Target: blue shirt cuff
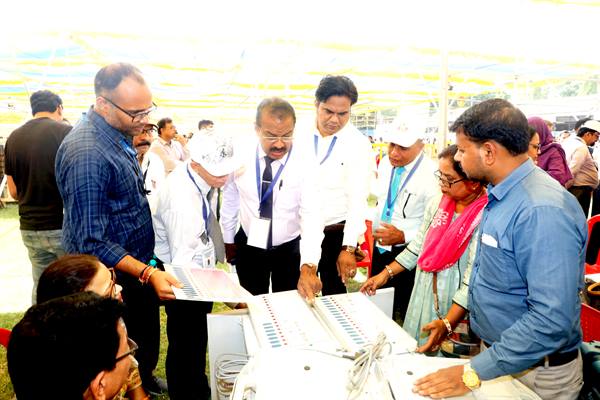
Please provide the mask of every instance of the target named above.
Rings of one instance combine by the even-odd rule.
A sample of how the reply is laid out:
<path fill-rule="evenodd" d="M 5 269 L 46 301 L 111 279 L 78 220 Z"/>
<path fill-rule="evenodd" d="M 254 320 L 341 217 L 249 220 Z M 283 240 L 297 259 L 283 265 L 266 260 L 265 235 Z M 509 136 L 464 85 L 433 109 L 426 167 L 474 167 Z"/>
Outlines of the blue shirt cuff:
<path fill-rule="evenodd" d="M 495 353 L 492 348 L 488 348 L 471 359 L 471 366 L 475 371 L 481 380 L 489 380 L 507 374 L 499 368 L 498 369 L 496 360 Z"/>

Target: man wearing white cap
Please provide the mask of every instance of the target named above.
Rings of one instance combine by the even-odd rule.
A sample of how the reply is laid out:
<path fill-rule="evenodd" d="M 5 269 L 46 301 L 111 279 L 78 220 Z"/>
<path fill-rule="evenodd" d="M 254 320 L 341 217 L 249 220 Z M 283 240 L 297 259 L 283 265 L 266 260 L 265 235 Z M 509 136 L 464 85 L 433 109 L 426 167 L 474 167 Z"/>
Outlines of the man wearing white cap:
<path fill-rule="evenodd" d="M 573 177 L 573 184 L 568 189 L 578 200 L 586 216 L 588 215 L 592 193 L 598 185 L 598 168 L 587 146 L 593 146 L 598 140 L 600 132 L 600 122 L 595 120 L 589 120 L 582 125 L 577 132 L 577 135 L 569 137 L 563 144 L 567 161 Z"/>
<path fill-rule="evenodd" d="M 157 211 L 153 217 L 156 239 L 155 255 L 163 262 L 178 265 L 195 265 L 204 268 L 214 268 L 217 261 L 224 261 L 224 248 L 221 230 L 216 218 L 217 188 L 224 186 L 230 173 L 238 167 L 237 160 L 231 138 L 215 135 L 199 137 L 189 145 L 190 158 L 175 169 L 168 177 L 158 195 Z M 209 387 L 205 372 L 205 356 L 207 341 L 206 314 L 212 310 L 212 303 L 180 300 L 175 300 L 165 305 L 167 316 L 167 334 L 169 342 L 166 363 L 166 370 L 170 400 L 209 399 Z"/>
<path fill-rule="evenodd" d="M 423 151 L 424 146 L 422 140 L 423 129 L 416 124 L 400 124 L 384 135 L 383 140 L 389 144 L 387 157 L 381 160 L 378 169 L 378 178 L 376 188 L 378 200 L 377 214 L 373 225 L 375 246 L 372 264 L 372 275 L 381 272 L 406 246 L 415 236 L 422 222 L 426 206 L 439 190 L 435 177 L 436 165 Z M 414 271 L 398 280 L 389 283 L 395 287 L 394 309 L 399 312 L 400 318 L 404 319 L 414 281 Z"/>

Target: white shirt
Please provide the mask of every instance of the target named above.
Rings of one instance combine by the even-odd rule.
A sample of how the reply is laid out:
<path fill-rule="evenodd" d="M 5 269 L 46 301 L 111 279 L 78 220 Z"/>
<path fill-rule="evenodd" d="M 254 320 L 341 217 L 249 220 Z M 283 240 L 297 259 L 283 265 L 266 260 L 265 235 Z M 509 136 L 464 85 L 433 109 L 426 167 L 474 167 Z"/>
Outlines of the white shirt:
<path fill-rule="evenodd" d="M 585 142 L 582 138 L 575 135 L 570 137 L 562 143 L 566 155 L 566 159 L 570 170 L 574 178 L 572 186 L 589 186 L 595 189 L 598 185 L 598 170 L 596 164 L 593 159 Z"/>
<path fill-rule="evenodd" d="M 153 215 L 156 211 L 158 199 L 158 192 L 165 180 L 165 172 L 164 165 L 159 156 L 149 151 L 147 151 L 143 156 L 141 167 L 142 175 L 145 177 L 144 182 L 144 186 L 147 191 L 151 191 L 146 195 Z"/>
<path fill-rule="evenodd" d="M 205 203 L 210 186 L 197 174 L 192 169 L 187 161 L 175 169 L 167 178 L 158 195 L 157 211 L 153 216 L 153 224 L 155 232 L 155 253 L 163 262 L 178 265 L 185 265 L 193 263 L 203 267 L 215 267 L 215 256 L 214 245 L 210 239 L 204 244 L 202 237 L 206 232 L 203 214 L 203 200 Z M 212 213 L 216 208 L 217 196 L 214 195 L 210 207 Z M 192 176 L 194 181 L 188 176 L 188 170 Z M 200 193 L 194 182 L 200 189 L 202 193 Z"/>
<path fill-rule="evenodd" d="M 272 244 L 276 246 L 290 241 L 301 235 L 300 247 L 301 264 L 310 263 L 319 264 L 324 225 L 321 214 L 318 194 L 314 188 L 315 172 L 307 162 L 301 148 L 294 143 L 291 154 L 289 152 L 280 160 L 273 161 L 271 165 L 274 179 L 281 165 L 287 163 L 273 189 L 272 230 Z M 260 170 L 259 181 L 261 181 L 265 166 L 265 153 L 257 142 L 253 141 L 246 148 L 241 169 L 235 172 L 223 189 L 223 197 L 221 211 L 221 221 L 225 243 L 233 243 L 239 221 L 244 232 L 248 235 L 252 219 L 260 217 L 256 170 L 256 152 L 258 147 L 258 153 Z"/>
<path fill-rule="evenodd" d="M 343 245 L 356 246 L 359 236 L 365 232 L 368 206 L 367 201 L 370 190 L 370 181 L 374 178 L 375 164 L 375 157 L 369 140 L 349 122 L 345 127 L 335 134 L 323 138 L 316 127 L 305 132 L 304 136 L 297 139 L 305 146 L 308 158 L 317 168 L 318 174 L 317 183 L 321 207 L 325 225 L 329 225 L 345 221 Z M 337 137 L 336 142 L 328 158 L 321 164 L 327 154 L 332 141 Z M 314 136 L 317 135 L 317 154 L 315 155 Z"/>
<path fill-rule="evenodd" d="M 420 155 L 416 157 L 413 161 L 405 166 L 405 170 L 401 176 L 398 188 L 402 189 L 395 201 L 391 221 L 391 225 L 404 232 L 405 243 L 412 241 L 416 235 L 422 223 L 425 210 L 431 199 L 440 193 L 439 184 L 433 173 L 438 169 L 436 163 L 423 153 L 423 158 L 418 167 L 412 175 L 409 181 L 404 185 L 405 181 L 411 171 L 415 167 Z M 376 193 L 378 200 L 376 211 L 373 221 L 373 230 L 379 227 L 382 213 L 386 204 L 391 174 L 394 169 L 386 155 L 379 163 L 376 187 Z"/>
<path fill-rule="evenodd" d="M 153 141 L 149 150 L 159 156 L 163 162 L 165 169 L 165 173 L 168 174 L 173 171 L 176 167 L 189 158 L 189 151 L 176 140 L 174 139 L 168 142 L 159 137 Z"/>

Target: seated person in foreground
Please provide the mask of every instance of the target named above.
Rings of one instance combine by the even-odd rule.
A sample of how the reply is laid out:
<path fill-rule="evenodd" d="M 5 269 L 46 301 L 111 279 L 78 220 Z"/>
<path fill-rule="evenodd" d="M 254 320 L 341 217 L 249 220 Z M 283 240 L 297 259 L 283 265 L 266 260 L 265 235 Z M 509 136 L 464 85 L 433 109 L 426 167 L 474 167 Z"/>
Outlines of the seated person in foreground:
<path fill-rule="evenodd" d="M 418 266 L 414 284 L 403 328 L 418 341 L 420 347 L 428 341 L 423 326 L 437 317 L 450 331 L 450 326 L 447 320 L 442 321 L 454 301 L 466 307 L 468 289 L 466 285 L 475 254 L 477 233 L 475 233 L 487 201 L 485 189 L 481 183 L 467 179 L 459 163 L 453 160 L 458 148 L 452 144 L 439 155 L 439 170 L 436 174 L 443 194 L 441 199 L 435 198 L 428 206 L 425 212 L 423 223 L 416 237 L 396 259 L 378 274 L 372 277 L 364 283 L 360 290 L 364 293 L 371 295 L 388 281 L 405 270 Z M 422 346 L 417 351 L 425 351 Z"/>
<path fill-rule="evenodd" d="M 20 322 L 13 328 L 7 352 L 8 369 L 18 400 L 61 399 L 65 400 L 98 399 L 113 399 L 126 381 L 131 361 L 131 355 L 135 349 L 128 341 L 126 329 L 122 318 L 125 308 L 119 301 L 88 292 L 84 292 L 51 300 L 31 307 Z"/>
<path fill-rule="evenodd" d="M 109 269 L 94 256 L 90 255 L 73 254 L 64 256 L 50 264 L 41 275 L 36 295 L 39 303 L 75 293 L 86 291 L 93 292 L 101 296 L 112 298 L 122 302 L 121 292 L 122 287 L 116 283 L 116 276 L 113 269 Z M 146 400 L 148 396 L 142 387 L 142 383 L 139 373 L 138 364 L 135 358 L 131 357 L 131 366 L 127 380 L 116 399 L 127 398 L 131 400 Z"/>

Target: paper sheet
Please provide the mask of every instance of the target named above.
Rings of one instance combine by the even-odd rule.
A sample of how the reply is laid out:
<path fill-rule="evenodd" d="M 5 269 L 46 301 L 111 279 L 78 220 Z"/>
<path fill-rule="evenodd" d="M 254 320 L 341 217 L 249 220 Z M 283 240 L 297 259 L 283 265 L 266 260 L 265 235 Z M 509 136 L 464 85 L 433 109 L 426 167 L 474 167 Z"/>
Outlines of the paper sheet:
<path fill-rule="evenodd" d="M 218 269 L 210 269 L 200 268 L 194 265 L 180 266 L 165 264 L 165 270 L 174 276 L 184 284 L 184 288 L 180 289 L 173 287 L 176 298 L 182 300 L 204 301 L 227 302 L 235 303 L 248 301 L 253 297 L 250 293 L 233 280 L 226 272 Z"/>

